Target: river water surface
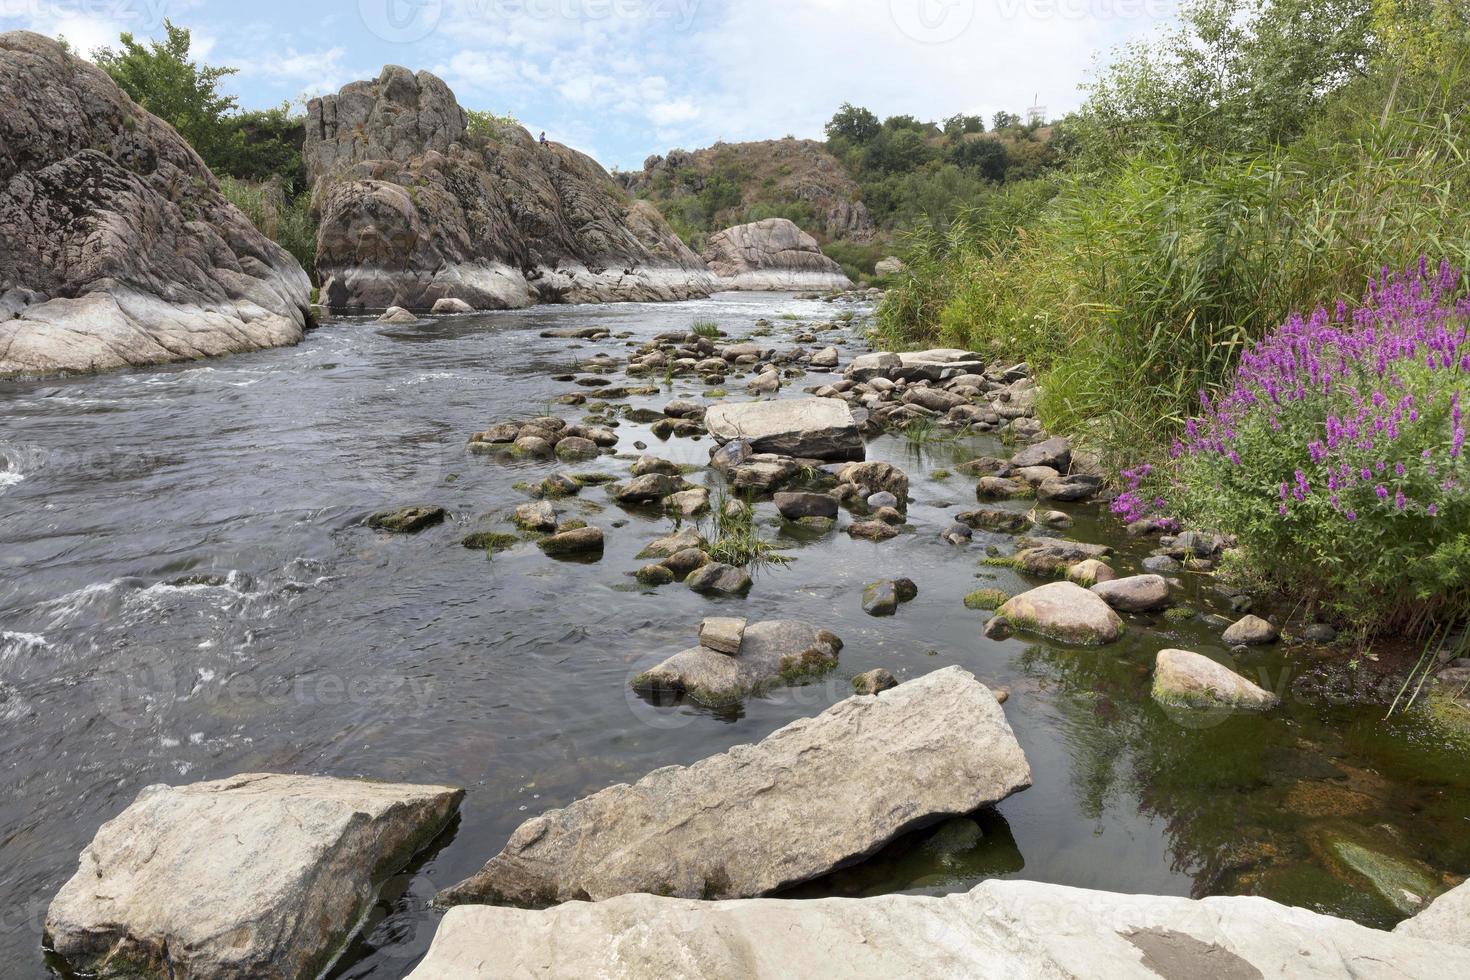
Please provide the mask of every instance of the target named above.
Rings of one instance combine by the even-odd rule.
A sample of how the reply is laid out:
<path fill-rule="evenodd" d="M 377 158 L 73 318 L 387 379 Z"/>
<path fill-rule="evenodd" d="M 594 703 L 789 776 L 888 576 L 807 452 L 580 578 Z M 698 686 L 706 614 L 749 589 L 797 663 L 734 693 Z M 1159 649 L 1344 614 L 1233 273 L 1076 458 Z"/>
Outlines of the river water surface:
<path fill-rule="evenodd" d="M 468 529 L 529 499 L 512 487 L 562 469 L 626 474 L 638 440 L 675 462 L 707 463 L 709 440 L 655 440 L 644 425 L 622 422 L 617 457 L 568 467 L 465 454 L 466 437 L 496 420 L 586 411 L 549 403 L 578 386 L 554 380 L 598 352 L 626 358 L 626 337 L 592 342 L 540 338 L 545 328 L 600 325 L 638 341 L 709 318 L 737 338 L 768 317 L 773 347 L 788 348 L 801 322 L 827 328 L 822 342 L 847 334 L 843 364 L 858 350 L 864 309 L 773 295 L 728 295 L 697 303 L 567 307 L 440 319 L 409 327 L 329 321 L 298 347 L 96 377 L 0 384 L 0 949 L 5 976 L 47 976 L 40 935 L 46 906 L 99 826 L 153 782 L 183 783 L 252 771 L 291 771 L 467 787 L 461 820 L 424 859 L 389 884 L 365 933 L 337 966 L 337 976 L 399 978 L 423 955 L 438 920 L 427 898 L 476 870 L 525 818 L 616 782 L 752 741 L 847 696 L 852 675 L 882 665 L 904 680 L 953 663 L 1013 692 L 1005 711 L 1032 764 L 1035 785 L 989 812 L 943 824 L 796 894 L 960 891 L 994 875 L 1167 895 L 1258 894 L 1387 927 L 1406 914 L 1390 883 L 1449 882 L 1470 871 L 1470 754 L 1411 717 L 1385 725 L 1382 689 L 1320 653 L 1272 650 L 1237 661 L 1241 671 L 1286 693 L 1285 707 L 1265 717 L 1174 716 L 1148 698 L 1153 654 L 1173 645 L 1223 655 L 1216 626 L 1132 616 L 1126 641 L 1097 652 L 983 638 L 984 613 L 965 610 L 961 598 L 976 587 L 1027 588 L 1011 571 L 980 565 L 987 545 L 1010 549 L 1008 537 L 978 532 L 968 549 L 938 540 L 950 514 L 974 506 L 973 479 L 934 473 L 1004 447 L 986 435 L 917 444 L 889 435 L 869 443 L 869 456 L 897 463 L 912 477 L 911 532 L 881 545 L 834 535 L 788 537 L 769 503 L 758 509 L 763 534 L 790 547 L 791 565 L 760 570 L 749 599 L 706 600 L 677 585 L 646 591 L 632 581 L 639 549 L 674 526 L 656 513 L 623 511 L 598 487 L 558 505 L 609 532 L 605 557 L 593 564 L 555 563 L 530 543 L 489 555 L 458 546 Z M 735 712 L 649 704 L 627 689 L 630 676 L 694 642 L 699 619 L 709 613 L 812 621 L 845 639 L 840 668 L 824 681 L 754 699 Z M 424 501 L 448 507 L 450 522 L 415 536 L 379 535 L 360 524 L 372 510 Z M 1084 504 L 1069 535 L 1119 548 L 1118 569 L 1131 571 L 1148 551 Z M 892 619 L 870 619 L 859 608 L 865 582 L 908 575 L 921 592 Z M 705 393 L 697 380 L 676 380 L 659 395 L 617 402 L 647 409 Z M 1227 609 L 1204 583 L 1186 579 L 1179 600 L 1203 611 Z M 859 314 L 851 331 L 828 323 L 843 308 Z M 815 372 L 784 393 L 831 380 Z"/>

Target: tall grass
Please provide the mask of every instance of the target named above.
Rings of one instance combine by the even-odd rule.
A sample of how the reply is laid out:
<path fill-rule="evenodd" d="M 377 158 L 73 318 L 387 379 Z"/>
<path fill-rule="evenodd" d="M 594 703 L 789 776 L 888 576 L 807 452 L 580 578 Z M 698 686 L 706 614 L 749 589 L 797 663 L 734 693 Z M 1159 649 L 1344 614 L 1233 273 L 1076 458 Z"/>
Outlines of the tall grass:
<path fill-rule="evenodd" d="M 1041 372 L 1043 420 L 1052 430 L 1082 434 L 1117 461 L 1133 463 L 1167 445 L 1204 390 L 1213 390 L 1226 378 L 1242 348 L 1276 326 L 1287 311 L 1356 298 L 1362 283 L 1383 266 L 1404 267 L 1425 253 L 1466 266 L 1470 253 L 1470 142 L 1462 73 L 1396 87 L 1370 80 L 1344 96 L 1310 133 L 1292 146 L 1246 156 L 1193 148 L 1169 131 L 1104 175 L 1072 173 L 1060 179 L 1050 201 L 1036 188 L 997 197 L 994 206 L 962 216 L 945 234 L 926 233 L 909 242 L 909 268 L 879 309 L 879 338 L 886 343 L 941 343 L 1028 361 Z"/>
<path fill-rule="evenodd" d="M 219 182 L 223 195 L 244 213 L 260 231 L 292 255 L 316 282 L 315 261 L 317 227 L 310 214 L 310 195 L 306 193 L 288 197 L 280 181 L 249 182 L 222 175 Z"/>

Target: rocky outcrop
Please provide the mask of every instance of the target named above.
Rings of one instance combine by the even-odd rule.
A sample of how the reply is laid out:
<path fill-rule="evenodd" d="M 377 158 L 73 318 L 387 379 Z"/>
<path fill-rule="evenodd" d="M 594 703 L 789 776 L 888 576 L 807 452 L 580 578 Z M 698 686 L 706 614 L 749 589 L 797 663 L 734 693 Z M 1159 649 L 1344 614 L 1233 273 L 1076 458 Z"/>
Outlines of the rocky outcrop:
<path fill-rule="evenodd" d="M 705 414 L 705 428 L 721 444 L 741 440 L 757 453 L 768 453 L 800 458 L 840 461 L 863 460 L 866 451 L 860 430 L 847 404 L 838 399 L 820 398 L 804 398 L 746 403 L 720 403 L 710 407 Z"/>
<path fill-rule="evenodd" d="M 711 236 L 703 252 L 704 261 L 715 276 L 721 289 L 787 291 L 850 289 L 853 285 L 837 263 L 823 254 L 816 240 L 785 218 L 773 218 L 729 228 Z"/>
<path fill-rule="evenodd" d="M 427 955 L 409 980 L 478 980 L 522 974 L 534 962 L 538 976 L 687 979 L 713 977 L 770 978 L 836 976 L 866 980 L 906 977 L 1152 980 L 1380 977 L 1427 980 L 1470 975 L 1470 949 L 1381 930 L 1255 897 L 1182 898 L 1123 895 L 1020 880 L 987 880 L 968 892 L 937 897 L 901 894 L 859 899 L 696 901 L 633 894 L 594 904 L 575 903 L 540 912 L 475 905 L 451 910 L 444 918 Z"/>
<path fill-rule="evenodd" d="M 525 822 L 477 875 L 439 894 L 442 905 L 492 900 L 533 906 L 575 900 L 597 901 L 632 892 L 710 899 L 761 895 L 815 877 L 867 855 L 904 832 L 995 803 L 1030 785 L 1030 768 L 993 694 L 965 670 L 952 666 L 875 696 L 852 696 L 815 717 L 797 720 L 754 745 L 739 746 L 689 766 L 657 769 L 633 785 L 620 784 Z M 750 644 L 754 625 L 746 631 L 742 653 Z"/>
<path fill-rule="evenodd" d="M 78 873 L 61 888 L 46 916 L 47 943 L 75 970 L 103 976 L 303 980 L 318 976 L 344 945 L 374 901 L 378 887 L 440 833 L 457 809 L 464 793 L 459 789 L 287 775 L 253 774 L 177 787 L 147 786 L 123 813 L 102 826 L 81 856 Z"/>
<path fill-rule="evenodd" d="M 876 232 L 871 215 L 860 198 L 858 186 L 841 163 L 820 141 L 789 139 L 720 144 L 691 152 L 680 149 L 647 158 L 641 171 L 616 174 L 616 178 L 630 193 L 659 202 L 676 201 L 700 194 L 712 181 L 736 178 L 741 197 L 740 204 L 711 216 L 717 220 L 732 221 L 762 205 L 807 212 L 809 216 L 801 219 L 803 226 L 828 238 L 867 242 Z"/>
<path fill-rule="evenodd" d="M 379 309 L 394 305 L 426 311 L 445 298 L 457 299 L 476 309 L 519 308 L 538 302 L 656 301 L 705 297 L 714 285 L 701 260 L 680 241 L 652 205 L 628 197 L 593 159 L 559 144 L 539 144 L 522 126 L 495 122 L 471 132 L 466 115 L 444 82 L 431 74 L 388 65 L 375 80 L 355 82 L 309 104 L 304 153 L 321 222 L 317 250 L 323 302 L 339 310 Z"/>
<path fill-rule="evenodd" d="M 56 41 L 28 32 L 0 33 L 0 261 L 0 376 L 95 371 L 221 355 L 299 342 L 308 321 L 311 282 L 296 260 L 258 231 L 222 194 L 208 167 L 171 126 L 140 108 L 101 70 L 64 50 Z"/>

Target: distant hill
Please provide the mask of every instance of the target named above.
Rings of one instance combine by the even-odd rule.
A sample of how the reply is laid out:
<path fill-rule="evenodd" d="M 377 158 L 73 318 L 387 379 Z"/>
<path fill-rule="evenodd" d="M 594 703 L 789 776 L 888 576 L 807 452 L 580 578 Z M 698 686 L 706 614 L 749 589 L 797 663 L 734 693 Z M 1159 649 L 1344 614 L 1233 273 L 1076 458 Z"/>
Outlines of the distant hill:
<path fill-rule="evenodd" d="M 876 228 L 855 182 L 844 167 L 819 141 L 787 139 L 721 144 L 691 152 L 679 148 L 647 159 L 641 171 L 613 174 L 629 193 L 655 202 L 676 231 L 698 248 L 707 234 L 738 224 L 775 217 L 785 217 L 821 240 L 870 241 Z"/>

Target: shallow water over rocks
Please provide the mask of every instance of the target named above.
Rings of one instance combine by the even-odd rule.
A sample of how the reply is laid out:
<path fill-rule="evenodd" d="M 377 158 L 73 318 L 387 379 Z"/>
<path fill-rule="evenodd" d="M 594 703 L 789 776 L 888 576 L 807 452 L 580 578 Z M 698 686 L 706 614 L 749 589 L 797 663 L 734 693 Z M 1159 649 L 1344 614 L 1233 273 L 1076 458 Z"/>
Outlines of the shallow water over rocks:
<path fill-rule="evenodd" d="M 386 888 L 376 917 L 337 970 L 339 976 L 399 978 L 424 954 L 438 919 L 427 899 L 477 870 L 526 817 L 667 764 L 685 764 L 764 735 L 850 695 L 853 676 L 883 666 L 903 681 L 954 663 L 1011 692 L 1005 711 L 1033 767 L 1034 787 L 989 811 L 899 841 L 866 863 L 797 889 L 799 895 L 963 891 L 983 877 L 1010 876 L 1118 891 L 1184 895 L 1253 893 L 1386 927 L 1404 912 L 1364 881 L 1453 880 L 1470 871 L 1470 749 L 1446 744 L 1413 716 L 1381 722 L 1395 690 L 1310 649 L 1266 646 L 1234 658 L 1237 671 L 1285 698 L 1279 710 L 1249 715 L 1165 709 L 1150 698 L 1150 671 L 1160 648 L 1227 656 L 1218 624 L 1126 613 L 1124 638 L 1107 648 L 1081 649 L 981 634 L 989 613 L 964 607 L 965 595 L 986 587 L 1017 593 L 1042 581 L 980 563 L 989 545 L 1011 554 L 1016 536 L 980 529 L 962 546 L 940 540 L 956 514 L 976 509 L 975 483 L 957 465 L 1010 450 L 991 435 L 912 443 L 898 435 L 870 440 L 867 458 L 899 465 L 912 481 L 906 531 L 881 543 L 782 523 L 772 502 L 757 505 L 757 528 L 795 561 L 757 570 L 748 598 L 701 596 L 678 584 L 646 589 L 634 580 L 644 546 L 676 529 L 660 510 L 619 507 L 602 486 L 554 502 L 558 511 L 606 532 L 600 561 L 555 561 L 528 541 L 483 551 L 460 546 L 472 530 L 506 530 L 527 486 L 557 472 L 603 472 L 626 481 L 640 449 L 680 464 L 707 464 L 710 438 L 655 438 L 651 423 L 621 420 L 617 456 L 568 463 L 466 453 L 468 436 L 500 420 L 550 414 L 578 422 L 587 410 L 551 403 L 560 395 L 599 389 L 551 379 L 576 374 L 598 353 L 626 358 L 625 331 L 640 341 L 710 318 L 736 339 L 769 317 L 774 348 L 791 348 L 798 323 L 823 325 L 851 306 L 748 293 L 692 303 L 542 308 L 388 326 L 362 321 L 329 322 L 298 346 L 201 363 L 79 379 L 0 383 L 0 748 L 0 883 L 6 975 L 45 976 L 39 933 L 46 906 L 97 829 L 151 782 L 189 782 L 251 771 L 291 771 L 466 786 L 462 818 L 434 851 Z M 629 679 L 694 643 L 708 615 L 803 620 L 844 638 L 838 669 L 824 678 L 717 709 L 644 700 Z M 1138 574 L 1151 545 L 1129 539 L 1093 504 L 1047 503 L 1076 522 L 1058 537 L 1112 546 L 1119 575 Z M 416 503 L 447 507 L 449 519 L 416 535 L 389 535 L 362 526 L 369 514 Z M 643 410 L 706 395 L 699 380 L 611 374 L 614 385 L 658 385 L 659 395 L 613 399 Z M 862 613 L 866 584 L 911 578 L 919 593 L 889 618 Z M 1174 604 L 1229 615 L 1229 600 L 1184 573 Z M 840 365 L 862 350 L 857 325 L 819 332 L 813 351 L 846 334 Z M 838 378 L 841 368 L 785 381 L 781 398 Z M 542 337 L 542 331 L 597 326 L 615 335 L 600 340 Z M 701 469 L 685 478 L 717 489 L 718 477 Z M 726 388 L 743 400 L 745 379 L 732 374 Z M 1026 512 L 1026 500 L 991 505 Z"/>

